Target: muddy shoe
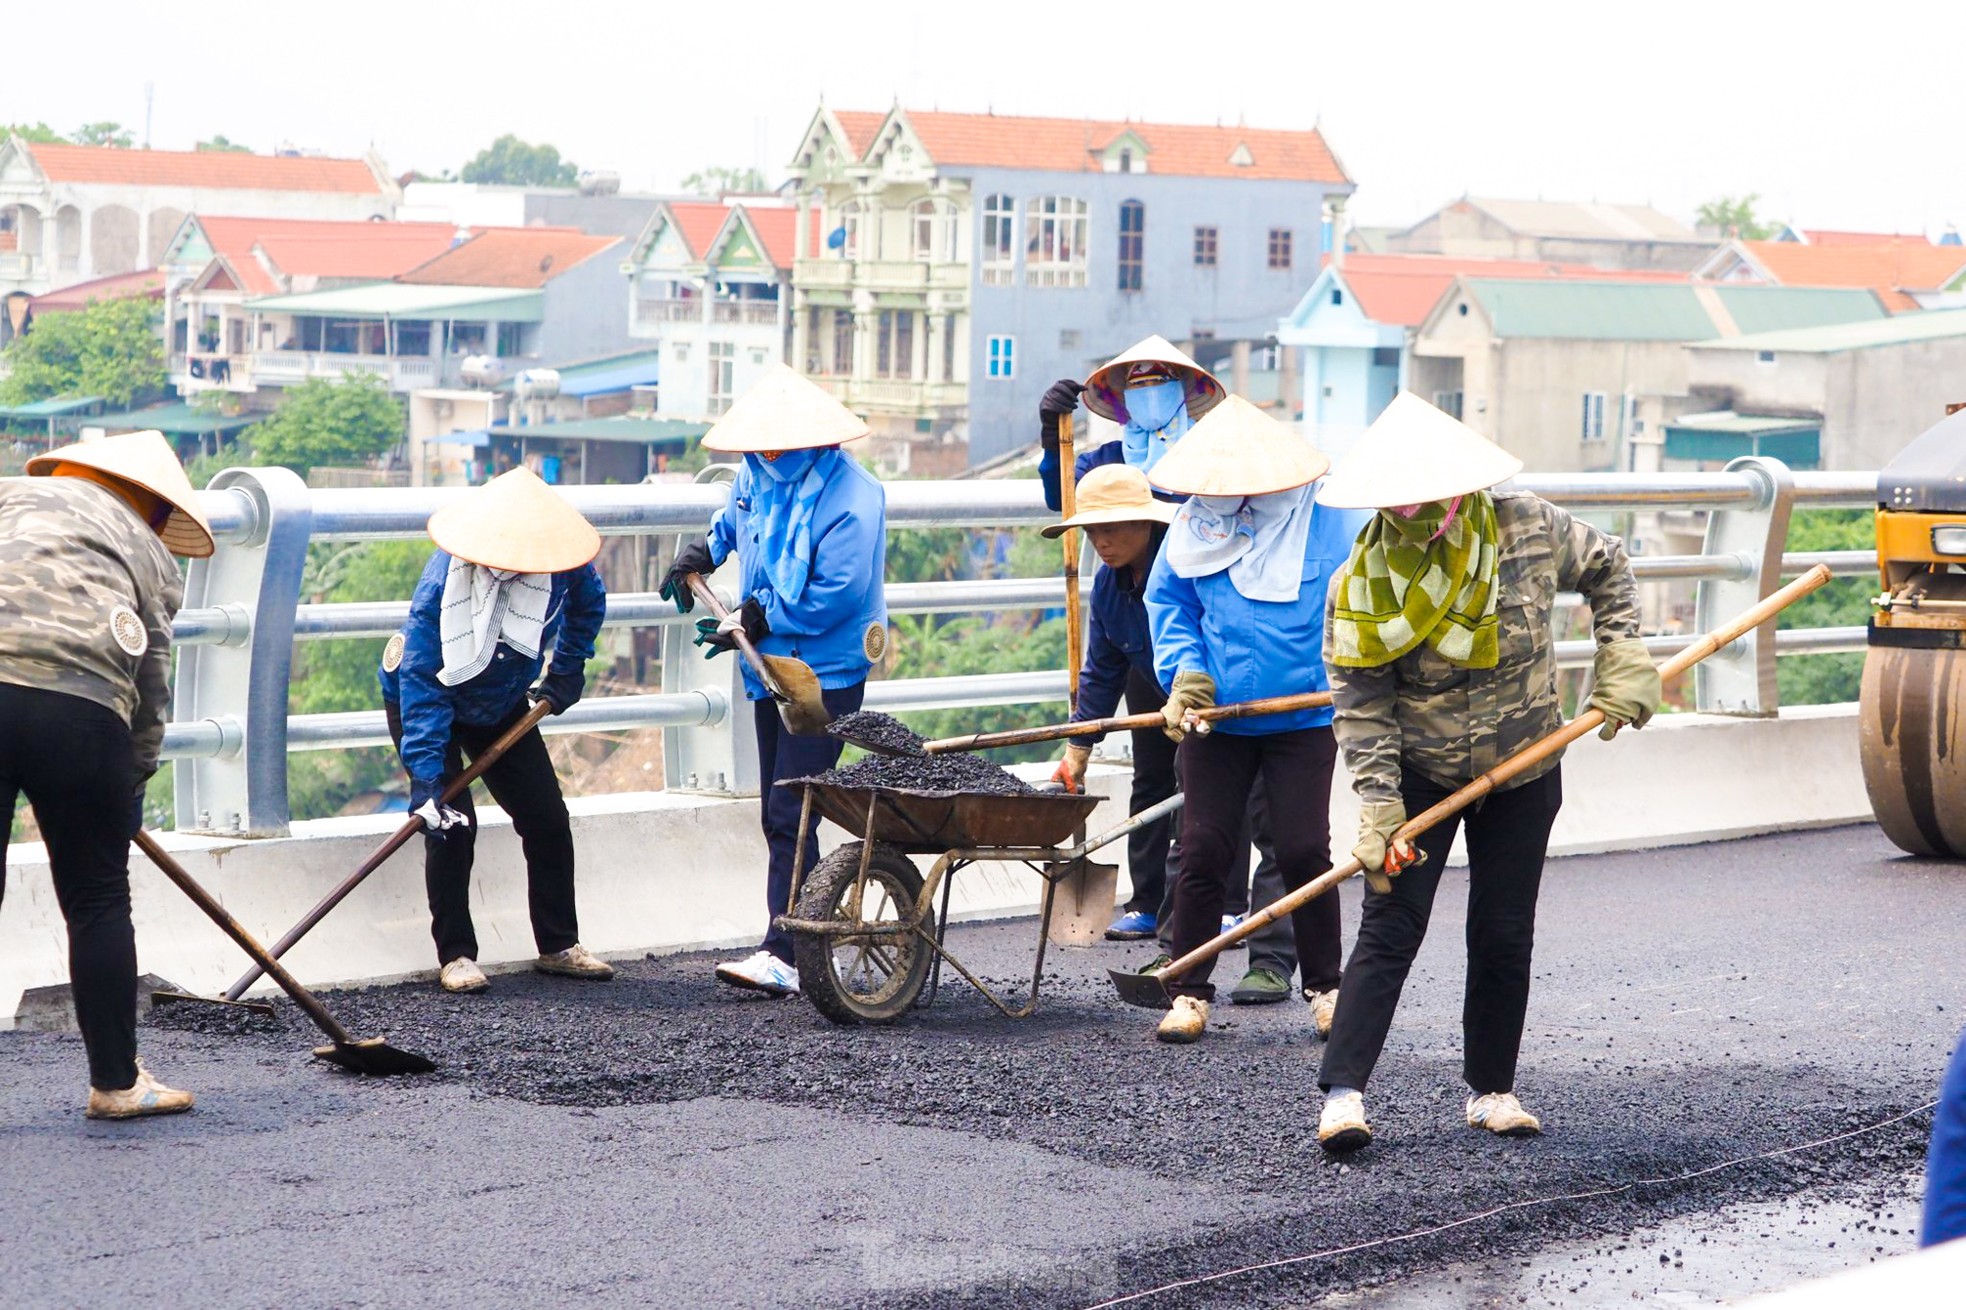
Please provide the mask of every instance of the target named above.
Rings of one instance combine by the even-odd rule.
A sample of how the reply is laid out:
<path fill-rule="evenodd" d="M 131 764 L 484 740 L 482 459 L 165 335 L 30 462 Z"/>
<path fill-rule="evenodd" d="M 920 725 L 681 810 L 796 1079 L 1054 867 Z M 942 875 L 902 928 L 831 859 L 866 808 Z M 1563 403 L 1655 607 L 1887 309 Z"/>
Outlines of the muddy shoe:
<path fill-rule="evenodd" d="M 730 985 L 775 996 L 794 996 L 800 994 L 800 982 L 795 969 L 768 952 L 760 950 L 744 960 L 717 965 L 715 973 L 718 980 Z"/>
<path fill-rule="evenodd" d="M 1336 988 L 1321 991 L 1310 988 L 1304 988 L 1304 999 L 1311 1005 L 1315 1029 L 1320 1037 L 1328 1039 L 1333 1025 L 1339 992 Z"/>
<path fill-rule="evenodd" d="M 1172 1008 L 1158 1026 L 1156 1035 L 1159 1041 L 1175 1044 L 1191 1044 L 1199 1041 L 1205 1031 L 1209 1013 L 1209 1003 L 1192 996 L 1184 995 L 1175 998 Z"/>
<path fill-rule="evenodd" d="M 1505 1137 L 1523 1137 L 1539 1135 L 1541 1130 L 1540 1121 L 1524 1109 L 1511 1091 L 1470 1097 L 1466 1104 L 1466 1121 L 1469 1127 L 1487 1130 Z"/>
<path fill-rule="evenodd" d="M 534 970 L 545 973 L 592 980 L 606 980 L 614 978 L 615 972 L 612 966 L 594 956 L 583 946 L 578 943 L 562 951 L 541 955 L 534 961 Z"/>
<path fill-rule="evenodd" d="M 1264 967 L 1257 967 L 1249 970 L 1231 992 L 1230 1001 L 1237 1005 L 1266 1004 L 1278 1003 L 1288 998 L 1290 990 L 1289 981 L 1274 970 Z"/>
<path fill-rule="evenodd" d="M 1369 1145 L 1372 1140 L 1372 1133 L 1366 1121 L 1361 1094 L 1354 1091 L 1343 1095 L 1327 1097 L 1321 1113 L 1318 1131 L 1318 1143 L 1327 1151 L 1335 1154 L 1355 1151 Z"/>
<path fill-rule="evenodd" d="M 468 957 L 458 957 L 443 965 L 439 974 L 439 984 L 445 992 L 455 994 L 471 994 L 485 991 L 489 985 L 488 979 L 472 959 Z"/>
<path fill-rule="evenodd" d="M 91 1087 L 84 1115 L 92 1119 L 124 1119 L 180 1113 L 190 1110 L 194 1103 L 193 1093 L 167 1087 L 154 1078 L 138 1061 L 136 1082 L 129 1088 L 116 1091 L 106 1091 Z"/>
<path fill-rule="evenodd" d="M 1165 951 L 1158 954 L 1148 963 L 1136 971 L 1143 975 L 1157 973 L 1171 963 L 1173 957 Z"/>

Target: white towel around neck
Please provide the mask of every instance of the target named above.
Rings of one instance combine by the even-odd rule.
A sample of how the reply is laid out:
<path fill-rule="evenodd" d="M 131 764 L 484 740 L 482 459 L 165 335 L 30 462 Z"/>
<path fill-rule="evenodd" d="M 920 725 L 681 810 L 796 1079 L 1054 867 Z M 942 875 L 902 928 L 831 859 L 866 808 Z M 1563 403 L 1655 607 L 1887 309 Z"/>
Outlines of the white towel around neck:
<path fill-rule="evenodd" d="M 439 616 L 443 662 L 437 678 L 443 685 L 454 686 L 472 679 L 487 667 L 501 641 L 528 658 L 538 657 L 551 597 L 551 575 L 493 570 L 453 556 L 446 575 Z"/>

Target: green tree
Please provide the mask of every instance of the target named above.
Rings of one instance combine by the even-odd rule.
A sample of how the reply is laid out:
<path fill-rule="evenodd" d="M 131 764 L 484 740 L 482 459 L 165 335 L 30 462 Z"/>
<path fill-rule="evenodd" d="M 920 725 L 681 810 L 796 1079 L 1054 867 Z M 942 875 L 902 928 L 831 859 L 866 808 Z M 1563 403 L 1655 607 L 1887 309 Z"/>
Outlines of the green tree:
<path fill-rule="evenodd" d="M 1704 203 L 1697 209 L 1697 221 L 1701 226 L 1714 228 L 1725 234 L 1731 234 L 1745 240 L 1765 240 L 1774 236 L 1775 228 L 1758 216 L 1755 207 L 1760 199 L 1759 193 L 1747 193 L 1737 197 L 1724 195 Z"/>
<path fill-rule="evenodd" d="M 53 129 L 43 121 L 38 121 L 32 124 L 21 122 L 0 126 L 0 138 L 11 136 L 33 143 L 47 143 L 66 144 L 70 140 Z"/>
<path fill-rule="evenodd" d="M 713 196 L 728 192 L 756 193 L 767 190 L 766 178 L 758 169 L 749 167 L 742 168 L 710 166 L 686 176 L 681 183 L 682 189 L 696 195 Z"/>
<path fill-rule="evenodd" d="M 76 144 L 92 146 L 104 146 L 122 149 L 131 149 L 134 143 L 132 132 L 118 123 L 105 120 L 82 125 L 74 132 L 73 139 Z"/>
<path fill-rule="evenodd" d="M 278 409 L 253 429 L 253 449 L 259 461 L 288 467 L 304 476 L 314 467 L 351 465 L 383 453 L 401 439 L 406 425 L 403 407 L 377 376 L 353 373 L 338 380 L 312 378 L 288 390 Z"/>
<path fill-rule="evenodd" d="M 11 372 L 0 384 L 0 404 L 17 405 L 66 395 L 98 396 L 115 405 L 128 406 L 140 395 L 161 389 L 165 384 L 164 359 L 157 327 L 157 305 L 147 299 L 92 301 L 79 312 L 40 315 L 26 334 L 15 339 L 3 354 Z"/>
<path fill-rule="evenodd" d="M 251 147 L 230 140 L 222 134 L 216 134 L 210 138 L 197 142 L 194 149 L 201 152 L 223 152 L 252 153 Z"/>
<path fill-rule="evenodd" d="M 509 133 L 498 138 L 464 165 L 460 172 L 461 180 L 468 183 L 531 186 L 573 186 L 577 179 L 577 168 L 572 162 L 563 160 L 555 147 L 543 143 L 534 146 Z"/>
<path fill-rule="evenodd" d="M 1779 697 L 1783 705 L 1840 704 L 1858 700 L 1864 654 L 1853 652 L 1784 658 L 1777 663 Z M 1878 578 L 1874 576 L 1837 579 L 1785 609 L 1777 623 L 1782 629 L 1863 626 L 1872 614 L 1869 599 L 1879 588 Z M 1786 549 L 1793 552 L 1875 549 L 1875 517 L 1869 510 L 1813 510 L 1796 512 L 1792 520 Z"/>

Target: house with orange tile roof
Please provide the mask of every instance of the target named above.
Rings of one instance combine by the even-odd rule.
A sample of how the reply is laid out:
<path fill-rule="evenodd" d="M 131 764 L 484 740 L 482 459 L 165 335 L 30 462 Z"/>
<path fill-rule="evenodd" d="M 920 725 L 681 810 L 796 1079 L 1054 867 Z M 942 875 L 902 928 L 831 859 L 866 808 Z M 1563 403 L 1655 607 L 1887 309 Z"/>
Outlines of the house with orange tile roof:
<path fill-rule="evenodd" d="M 1867 234 L 1814 233 L 1825 241 L 1729 241 L 1695 271 L 1697 279 L 1719 283 L 1755 283 L 1807 287 L 1860 287 L 1877 292 L 1892 313 L 1923 309 L 1966 307 L 1966 246 L 1930 243 L 1922 237 L 1877 237 L 1870 241 L 1857 240 Z"/>
<path fill-rule="evenodd" d="M 1462 197 L 1406 228 L 1384 235 L 1385 252 L 1513 259 L 1590 265 L 1601 269 L 1691 272 L 1718 243 L 1653 207 L 1638 204 Z"/>
<path fill-rule="evenodd" d="M 1032 442 L 1038 396 L 1059 376 L 1079 376 L 1149 333 L 1246 358 L 1248 342 L 1263 341 L 1315 278 L 1331 215 L 1354 185 L 1320 131 L 978 114 L 896 108 L 876 113 L 821 107 L 813 116 L 790 164 L 794 246 L 791 360 L 868 419 L 883 458 L 904 468 L 923 443 L 951 443 L 979 463 Z"/>

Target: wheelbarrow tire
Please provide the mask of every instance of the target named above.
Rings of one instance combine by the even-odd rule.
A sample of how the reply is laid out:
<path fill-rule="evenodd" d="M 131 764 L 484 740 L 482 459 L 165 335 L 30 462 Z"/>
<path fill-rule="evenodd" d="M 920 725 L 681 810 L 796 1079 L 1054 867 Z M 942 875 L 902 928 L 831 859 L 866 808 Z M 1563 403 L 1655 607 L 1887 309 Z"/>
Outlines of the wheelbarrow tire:
<path fill-rule="evenodd" d="M 903 1017 L 914 1004 L 925 984 L 932 960 L 931 949 L 916 936 L 878 938 L 829 937 L 807 932 L 794 933 L 794 954 L 803 993 L 825 1017 L 841 1025 L 892 1023 Z M 877 842 L 868 861 L 866 900 L 886 923 L 911 918 L 921 901 L 922 879 L 913 862 L 897 848 Z M 859 873 L 863 843 L 851 842 L 835 850 L 808 875 L 798 902 L 798 918 L 819 921 L 844 919 Z"/>

